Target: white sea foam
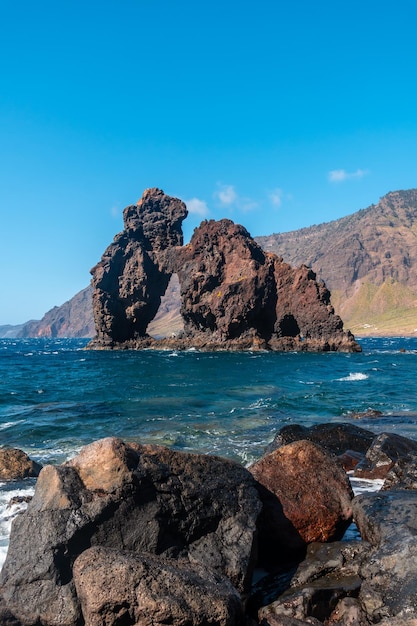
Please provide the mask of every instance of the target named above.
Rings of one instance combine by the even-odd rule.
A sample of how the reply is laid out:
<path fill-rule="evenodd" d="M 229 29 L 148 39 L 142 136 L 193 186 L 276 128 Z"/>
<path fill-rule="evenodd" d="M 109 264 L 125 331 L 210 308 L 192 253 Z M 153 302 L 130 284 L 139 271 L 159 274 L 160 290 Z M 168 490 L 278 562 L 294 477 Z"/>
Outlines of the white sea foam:
<path fill-rule="evenodd" d="M 354 372 L 352 373 L 351 373 L 347 376 L 339 378 L 336 380 L 343 382 L 348 381 L 346 382 L 365 380 L 369 378 L 369 376 L 368 375 L 361 372 Z"/>
<path fill-rule="evenodd" d="M 18 502 L 10 506 L 9 503 L 12 498 L 19 497 L 23 498 L 34 494 L 34 489 L 33 484 L 30 487 L 4 491 L 0 491 L 0 569 L 1 569 L 5 560 L 7 553 L 10 532 L 13 519 L 21 512 L 25 510 L 27 506 L 27 502 Z M 3 482 L 0 486 L 1 487 L 5 486 Z"/>

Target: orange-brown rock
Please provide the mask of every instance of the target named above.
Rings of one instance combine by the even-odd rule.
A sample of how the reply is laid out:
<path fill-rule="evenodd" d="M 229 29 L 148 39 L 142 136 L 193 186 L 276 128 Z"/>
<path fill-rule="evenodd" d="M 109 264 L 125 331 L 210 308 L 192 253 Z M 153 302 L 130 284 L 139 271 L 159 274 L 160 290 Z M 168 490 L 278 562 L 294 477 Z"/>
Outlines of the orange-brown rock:
<path fill-rule="evenodd" d="M 13 448 L 4 448 L 0 450 L 0 480 L 20 480 L 29 477 L 37 477 L 42 467 L 41 465 L 29 458 L 29 456 L 21 450 Z"/>
<path fill-rule="evenodd" d="M 258 482 L 275 495 L 280 500 L 284 513 L 305 543 L 316 541 L 327 541 L 341 537 L 351 521 L 352 513 L 351 502 L 353 495 L 348 477 L 336 458 L 312 442 L 302 440 L 282 447 L 265 456 L 249 468 L 251 472 Z"/>

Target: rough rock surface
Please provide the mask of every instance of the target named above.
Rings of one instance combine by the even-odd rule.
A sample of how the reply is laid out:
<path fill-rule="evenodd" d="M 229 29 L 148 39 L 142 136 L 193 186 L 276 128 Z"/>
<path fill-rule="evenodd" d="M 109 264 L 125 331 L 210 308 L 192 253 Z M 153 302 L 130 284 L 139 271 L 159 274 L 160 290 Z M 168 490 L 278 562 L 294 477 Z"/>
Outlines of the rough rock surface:
<path fill-rule="evenodd" d="M 138 203 L 124 210 L 124 230 L 106 250 L 101 260 L 92 270 L 93 304 L 97 335 L 89 346 L 95 348 L 134 348 L 165 347 L 181 349 L 192 347 L 209 350 L 219 349 L 328 350 L 361 351 L 351 332 L 343 330 L 342 320 L 335 314 L 330 302 L 330 295 L 324 284 L 316 281 L 314 272 L 303 265 L 295 270 L 274 254 L 266 254 L 244 228 L 226 219 L 205 221 L 195 230 L 190 243 L 182 247 L 181 224 L 187 213 L 184 203 L 168 196 L 158 189 L 148 189 Z M 148 326 L 155 316 L 172 274 L 178 274 L 181 293 L 181 313 L 184 323 L 184 336 L 157 341 L 148 336 Z"/>
<path fill-rule="evenodd" d="M 411 455 L 417 453 L 417 441 L 392 433 L 382 433 L 376 437 L 367 451 L 365 457 L 356 467 L 354 472 L 354 476 L 359 478 L 376 479 L 384 479 L 396 463 L 401 460 L 405 461 L 409 459 Z"/>
<path fill-rule="evenodd" d="M 254 565 L 257 521 L 261 506 L 256 484 L 250 473 L 238 464 L 215 457 L 181 453 L 158 446 L 129 445 L 115 438 L 108 438 L 85 447 L 75 459 L 61 466 L 47 466 L 40 472 L 34 496 L 26 511 L 17 517 L 13 523 L 8 554 L 0 576 L 0 593 L 3 597 L 3 613 L 7 610 L 25 625 L 60 626 L 75 626 L 80 618 L 80 607 L 73 580 L 72 570 L 75 559 L 92 545 L 126 550 L 136 553 L 149 552 L 176 559 L 185 559 L 226 576 L 239 592 L 248 589 Z"/>
<path fill-rule="evenodd" d="M 93 547 L 83 552 L 74 562 L 74 580 L 85 623 L 89 626 L 98 626 L 114 624 L 136 624 L 158 626 L 169 624 L 185 624 L 189 626 L 239 626 L 242 622 L 242 606 L 240 597 L 236 590 L 225 577 L 213 572 L 201 565 L 175 561 L 149 554 L 137 554 L 100 547 Z"/>
<path fill-rule="evenodd" d="M 320 544 L 314 543 L 309 545 L 305 558 L 294 572 L 285 590 L 273 601 L 259 608 L 257 614 L 260 621 L 264 620 L 271 625 L 279 624 L 279 619 L 283 619 L 283 624 L 287 623 L 284 619 L 310 620 L 316 620 L 309 623 L 328 624 L 328 620 L 340 602 L 344 599 L 352 599 L 358 595 L 361 583 L 359 575 L 359 569 L 369 550 L 369 546 L 364 542 L 335 542 L 328 544 Z M 360 606 L 356 607 L 363 618 L 366 617 Z M 357 626 L 366 626 L 366 619 Z M 349 622 L 343 625 L 348 626 Z"/>
<path fill-rule="evenodd" d="M 290 424 L 283 427 L 278 431 L 273 440 L 266 449 L 267 453 L 293 442 L 304 439 L 320 445 L 324 449 L 338 456 L 343 454 L 349 450 L 365 454 L 377 435 L 366 429 L 358 427 L 349 423 L 323 423 L 307 427 L 297 424 Z"/>
<path fill-rule="evenodd" d="M 331 455 L 322 448 L 309 441 L 302 440 L 282 447 L 265 456 L 249 468 L 254 477 L 267 489 L 278 497 L 285 515 L 291 522 L 302 540 L 306 543 L 336 539 L 341 537 L 349 524 L 352 516 L 351 502 L 353 494 L 347 475 L 335 457 Z"/>
<path fill-rule="evenodd" d="M 395 489 L 413 489 L 417 490 L 417 452 L 411 452 L 404 458 L 398 459 L 386 475 L 382 489 L 382 490 Z"/>
<path fill-rule="evenodd" d="M 37 477 L 42 467 L 40 464 L 30 459 L 28 455 L 19 449 L 11 448 L 0 449 L 0 480 L 19 480 L 30 477 Z"/>
<path fill-rule="evenodd" d="M 93 309 L 97 335 L 96 346 L 108 346 L 145 337 L 148 325 L 155 317 L 175 266 L 175 259 L 172 255 L 175 248 L 182 245 L 183 238 L 181 225 L 187 214 L 185 204 L 179 200 L 168 196 L 158 189 L 147 189 L 137 204 L 129 206 L 124 210 L 124 231 L 117 235 L 103 255 L 101 261 L 92 269 L 93 299 Z"/>
<path fill-rule="evenodd" d="M 371 543 L 373 548 L 369 558 L 363 563 L 359 573 L 363 580 L 359 598 L 371 622 L 378 622 L 382 619 L 417 619 L 417 492 L 413 491 L 391 491 L 363 494 L 356 497 L 353 503 L 355 521 L 363 538 Z"/>

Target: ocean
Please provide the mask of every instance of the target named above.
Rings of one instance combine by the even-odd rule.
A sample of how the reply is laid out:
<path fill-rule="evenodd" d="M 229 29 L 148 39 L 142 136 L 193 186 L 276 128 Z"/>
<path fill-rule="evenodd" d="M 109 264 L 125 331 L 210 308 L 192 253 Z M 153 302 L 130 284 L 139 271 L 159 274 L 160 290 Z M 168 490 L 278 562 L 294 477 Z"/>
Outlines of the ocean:
<path fill-rule="evenodd" d="M 0 446 L 18 447 L 39 463 L 60 463 L 74 456 L 82 446 L 102 437 L 116 436 L 126 440 L 166 445 L 179 450 L 196 451 L 224 456 L 248 465 L 260 457 L 265 447 L 284 424 L 298 423 L 308 426 L 317 423 L 347 421 L 376 432 L 393 432 L 417 439 L 417 338 L 368 338 L 360 340 L 363 352 L 354 354 L 334 353 L 214 353 L 163 351 L 85 351 L 86 339 L 40 339 L 0 339 Z M 22 505 L 6 506 L 12 496 L 33 493 L 34 479 L 20 482 L 0 483 L 0 568 L 6 555 L 11 520 Z M 356 419 L 355 414 L 370 410 L 381 411 L 381 416 Z"/>

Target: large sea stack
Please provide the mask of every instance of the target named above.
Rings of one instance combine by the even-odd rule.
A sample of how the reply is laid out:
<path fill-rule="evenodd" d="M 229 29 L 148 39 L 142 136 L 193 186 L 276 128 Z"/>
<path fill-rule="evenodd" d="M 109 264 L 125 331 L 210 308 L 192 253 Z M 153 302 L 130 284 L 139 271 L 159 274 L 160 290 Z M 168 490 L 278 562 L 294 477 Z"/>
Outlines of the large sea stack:
<path fill-rule="evenodd" d="M 226 219 L 205 221 L 195 231 L 189 244 L 183 247 L 182 222 L 187 215 L 186 206 L 181 200 L 167 196 L 161 190 L 154 188 L 145 191 L 140 201 L 124 210 L 124 231 L 117 235 L 92 271 L 94 317 L 97 335 L 90 344 L 89 348 L 127 348 L 138 349 L 150 347 L 184 349 L 192 347 L 205 350 L 241 350 L 254 349 L 332 351 L 361 351 L 351 332 L 343 330 L 343 323 L 330 304 L 330 294 L 323 282 L 318 282 L 313 271 L 305 266 L 294 269 L 275 254 L 265 253 L 245 228 Z M 172 274 L 178 275 L 181 294 L 181 313 L 184 323 L 184 331 L 181 335 L 158 340 L 148 336 L 147 329 L 156 314 Z"/>

